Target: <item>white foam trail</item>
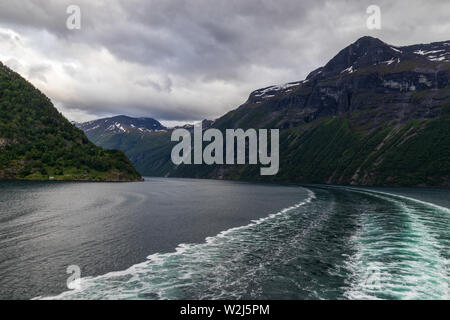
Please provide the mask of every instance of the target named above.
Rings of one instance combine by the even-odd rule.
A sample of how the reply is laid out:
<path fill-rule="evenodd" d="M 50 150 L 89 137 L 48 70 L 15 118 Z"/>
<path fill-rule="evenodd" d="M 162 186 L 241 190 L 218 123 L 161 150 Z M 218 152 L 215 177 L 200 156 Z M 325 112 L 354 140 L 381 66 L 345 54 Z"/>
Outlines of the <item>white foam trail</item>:
<path fill-rule="evenodd" d="M 341 187 L 350 190 L 361 192 L 365 192 L 376 193 L 388 196 L 395 197 L 403 199 L 408 200 L 425 205 L 430 206 L 448 213 L 450 213 L 450 208 L 445 207 L 437 205 L 433 203 L 428 202 L 414 198 L 396 194 L 379 191 L 371 189 L 363 189 L 351 187 Z"/>
<path fill-rule="evenodd" d="M 146 261 L 136 264 L 125 270 L 110 272 L 100 276 L 92 277 L 88 277 L 80 279 L 80 288 L 73 290 L 64 292 L 56 296 L 48 297 L 38 297 L 34 299 L 54 300 L 77 298 L 77 294 L 83 296 L 83 292 L 92 288 L 96 288 L 97 282 L 118 281 L 112 279 L 123 277 L 132 277 L 123 283 L 118 285 L 140 281 L 139 275 L 146 272 L 150 268 L 164 268 L 163 264 L 168 262 L 172 258 L 188 253 L 196 258 L 195 253 L 200 251 L 206 248 L 206 253 L 202 254 L 209 254 L 208 246 L 215 245 L 221 245 L 221 241 L 228 240 L 233 240 L 233 234 L 239 231 L 245 230 L 256 226 L 280 216 L 311 202 L 316 197 L 312 190 L 302 187 L 307 191 L 308 195 L 306 199 L 290 207 L 282 209 L 278 212 L 262 218 L 253 221 L 245 226 L 235 227 L 221 232 L 215 236 L 206 238 L 204 243 L 200 244 L 181 244 L 176 247 L 174 252 L 162 254 L 156 253 L 148 256 Z M 135 298 L 136 290 L 130 288 L 129 291 L 123 290 L 119 293 L 114 293 L 106 294 L 106 298 L 119 299 L 123 299 L 132 297 Z M 177 279 L 189 279 L 191 270 L 182 268 L 176 271 L 182 274 L 177 274 Z M 162 291 L 167 285 L 172 289 L 183 284 L 163 283 Z M 158 298 L 165 298 L 159 294 Z M 85 296 L 80 299 L 87 299 Z"/>
<path fill-rule="evenodd" d="M 315 197 L 315 196 L 314 192 L 309 189 L 305 188 L 308 192 L 308 196 L 305 200 L 290 207 L 282 209 L 282 210 L 274 214 L 270 214 L 269 216 L 261 218 L 256 220 L 252 220 L 252 223 L 248 224 L 248 225 L 232 228 L 221 232 L 217 235 L 213 237 L 210 237 L 206 238 L 206 243 L 210 243 L 216 239 L 214 238 L 218 238 L 225 237 L 226 235 L 239 230 L 246 229 L 252 226 L 258 225 L 266 221 L 274 218 L 281 215 L 298 208 L 306 204 L 311 202 Z"/>
<path fill-rule="evenodd" d="M 449 213 L 448 209 L 434 204 L 408 197 L 382 192 L 356 188 L 345 188 L 356 192 L 370 195 L 393 203 L 400 208 L 400 212 L 405 215 L 407 225 L 403 226 L 409 230 L 397 230 L 391 234 L 386 234 L 380 226 L 388 217 L 371 212 L 362 215 L 361 228 L 353 239 L 358 252 L 347 262 L 353 273 L 353 281 L 349 289 L 346 293 L 347 297 L 353 299 L 376 299 L 381 296 L 390 296 L 402 299 L 448 299 L 449 293 L 448 283 L 449 281 L 448 270 L 449 261 L 441 254 L 445 249 L 434 236 L 434 232 L 423 222 L 428 219 L 426 210 L 418 211 L 400 200 L 405 200 Z M 386 262 L 385 257 L 390 257 L 391 262 Z M 395 214 L 387 212 L 383 215 Z"/>

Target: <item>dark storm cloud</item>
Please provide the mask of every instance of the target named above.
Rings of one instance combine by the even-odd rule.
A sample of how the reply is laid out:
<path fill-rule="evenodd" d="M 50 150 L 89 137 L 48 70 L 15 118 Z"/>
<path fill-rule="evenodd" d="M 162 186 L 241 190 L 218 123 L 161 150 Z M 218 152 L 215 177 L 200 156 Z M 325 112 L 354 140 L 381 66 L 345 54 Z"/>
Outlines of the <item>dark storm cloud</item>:
<path fill-rule="evenodd" d="M 364 1 L 234 0 L 183 0 L 49 1 L 12 1 L 0 0 L 0 40 L 5 51 L 0 57 L 22 68 L 26 76 L 54 99 L 67 115 L 76 109 L 91 115 L 127 113 L 134 115 L 152 116 L 168 120 L 198 119 L 216 117 L 237 106 L 244 101 L 251 90 L 274 83 L 301 80 L 312 70 L 324 64 L 341 49 L 363 35 L 371 35 L 396 45 L 443 40 L 450 34 L 449 14 L 450 6 L 447 1 Z M 382 12 L 382 30 L 372 32 L 366 28 L 366 7 L 371 4 L 380 5 Z M 79 5 L 82 13 L 82 30 L 66 29 L 66 7 L 71 4 Z M 21 45 L 21 53 L 13 50 Z"/>

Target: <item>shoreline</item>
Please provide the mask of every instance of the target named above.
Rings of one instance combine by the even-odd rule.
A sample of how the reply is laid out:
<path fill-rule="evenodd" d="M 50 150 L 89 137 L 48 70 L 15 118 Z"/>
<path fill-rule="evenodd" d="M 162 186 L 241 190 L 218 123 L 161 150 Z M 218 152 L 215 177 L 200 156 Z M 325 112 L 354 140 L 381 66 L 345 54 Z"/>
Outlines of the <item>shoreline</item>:
<path fill-rule="evenodd" d="M 147 176 L 143 175 L 143 177 L 148 178 L 178 179 L 189 179 L 207 181 L 221 181 L 238 182 L 255 184 L 262 185 L 294 186 L 328 186 L 351 187 L 374 188 L 412 188 L 435 189 L 441 189 L 446 190 L 450 189 L 450 185 L 448 186 L 438 186 L 416 185 L 378 185 L 338 184 L 316 183 L 296 181 L 270 180 L 256 180 L 234 179 L 226 179 L 194 177 L 165 176 Z"/>
<path fill-rule="evenodd" d="M 8 179 L 0 178 L 0 182 L 5 182 L 12 181 L 10 182 L 19 181 L 26 181 L 47 182 L 104 182 L 108 183 L 135 182 L 144 182 L 145 180 L 142 176 L 141 179 L 129 180 L 108 180 L 86 179 L 38 179 L 32 178 L 28 179 L 24 178 L 20 178 Z"/>

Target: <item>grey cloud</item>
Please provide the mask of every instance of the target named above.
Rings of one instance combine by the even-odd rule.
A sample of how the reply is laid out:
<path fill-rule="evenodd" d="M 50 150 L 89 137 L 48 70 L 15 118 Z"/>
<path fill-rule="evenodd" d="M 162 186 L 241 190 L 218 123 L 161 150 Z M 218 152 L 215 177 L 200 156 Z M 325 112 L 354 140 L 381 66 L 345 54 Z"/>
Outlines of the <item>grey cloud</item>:
<path fill-rule="evenodd" d="M 370 31 L 365 27 L 366 9 L 373 1 L 318 0 L 314 1 L 284 0 L 119 0 L 99 1 L 45 0 L 12 1 L 0 0 L 0 25 L 32 39 L 24 45 L 24 50 L 34 50 L 61 62 L 63 71 L 72 77 L 79 94 L 64 96 L 63 90 L 52 83 L 47 70 L 37 70 L 30 74 L 30 79 L 47 79 L 49 89 L 66 109 L 77 108 L 91 114 L 124 113 L 153 116 L 166 120 L 199 119 L 218 116 L 241 104 L 251 90 L 276 83 L 301 80 L 312 70 L 324 64 L 341 49 L 361 36 L 371 35 L 396 45 L 447 40 L 450 29 L 448 18 L 450 2 L 437 0 L 425 1 L 376 1 L 382 10 L 382 31 Z M 107 77 L 93 73 L 91 66 L 104 65 L 118 70 L 104 70 L 119 74 L 127 85 L 114 88 L 115 94 L 122 97 L 121 102 L 107 100 L 110 89 L 99 86 L 96 97 L 91 89 L 98 80 L 109 81 Z M 65 25 L 68 4 L 79 4 L 82 17 L 82 30 L 68 30 Z M 146 95 L 130 97 L 130 105 L 123 102 L 130 94 L 131 85 L 149 89 Z M 97 53 L 105 49 L 120 62 L 112 64 L 104 57 L 90 58 L 89 53 Z M 16 57 L 17 64 L 39 65 L 39 61 L 22 61 Z M 6 36 L 0 32 L 0 41 L 13 41 L 10 34 Z M 43 34 L 46 41 L 32 40 Z M 74 67 L 69 61 L 78 61 L 81 65 Z"/>
<path fill-rule="evenodd" d="M 137 80 L 135 83 L 140 86 L 145 87 L 151 87 L 156 90 L 162 92 L 160 91 L 165 91 L 170 93 L 172 89 L 172 81 L 169 76 L 165 78 L 161 81 L 160 82 L 152 80 L 150 77 L 144 77 L 144 78 Z"/>
<path fill-rule="evenodd" d="M 119 115 L 123 114 L 138 117 L 144 115 L 148 117 L 165 120 L 181 121 L 185 120 L 188 121 L 208 118 L 211 119 L 216 115 L 206 110 L 200 110 L 184 105 L 170 104 L 159 104 L 156 102 L 152 104 L 151 109 L 149 109 L 149 105 L 145 104 L 132 104 L 110 103 L 106 105 L 102 102 L 97 101 L 95 102 L 90 101 L 87 105 L 85 102 L 76 103 L 70 102 L 62 102 L 65 108 L 79 110 L 95 110 L 95 114 L 100 115 Z"/>
<path fill-rule="evenodd" d="M 29 68 L 28 73 L 28 78 L 31 80 L 36 79 L 41 81 L 47 83 L 46 73 L 52 69 L 53 68 L 49 65 L 41 64 L 37 65 L 34 65 Z"/>
<path fill-rule="evenodd" d="M 9 59 L 4 63 L 8 66 L 8 67 L 18 72 L 22 72 L 23 68 L 23 65 L 17 60 L 13 58 Z"/>
<path fill-rule="evenodd" d="M 61 67 L 63 67 L 64 72 L 73 77 L 74 76 L 76 75 L 77 71 L 75 67 L 69 64 L 65 64 Z"/>

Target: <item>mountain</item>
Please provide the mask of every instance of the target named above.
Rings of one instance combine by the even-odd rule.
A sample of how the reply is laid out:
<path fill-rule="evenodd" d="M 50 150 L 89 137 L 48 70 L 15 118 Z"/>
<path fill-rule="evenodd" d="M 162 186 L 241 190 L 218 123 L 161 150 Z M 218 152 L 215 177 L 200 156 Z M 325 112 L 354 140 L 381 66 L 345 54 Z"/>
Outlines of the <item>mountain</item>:
<path fill-rule="evenodd" d="M 278 86 L 273 86 L 257 90 L 251 93 L 247 102 L 239 108 L 223 117 L 219 121 L 222 126 L 239 127 L 266 126 L 284 128 L 296 127 L 324 117 L 347 116 L 357 112 L 371 113 L 367 126 L 376 126 L 381 122 L 394 121 L 398 124 L 414 119 L 429 119 L 437 117 L 440 113 L 443 98 L 447 97 L 448 89 L 448 76 L 450 68 L 450 42 L 446 42 L 400 47 L 390 46 L 375 38 L 363 37 L 340 52 L 324 66 L 310 73 L 305 80 Z"/>
<path fill-rule="evenodd" d="M 211 126 L 223 130 L 230 128 L 280 128 L 280 170 L 276 176 L 259 176 L 259 165 L 226 166 L 187 165 L 173 166 L 170 161 L 170 152 L 173 145 L 170 141 L 170 131 L 159 135 L 149 134 L 145 141 L 152 147 L 134 149 L 131 159 L 141 173 L 151 175 L 209 178 L 364 185 L 423 186 L 450 186 L 450 41 L 399 47 L 391 45 L 373 37 L 363 37 L 342 50 L 325 65 L 311 72 L 305 80 L 267 87 L 253 91 L 245 103 L 215 121 Z"/>
<path fill-rule="evenodd" d="M 128 147 L 142 140 L 146 134 L 151 133 L 165 132 L 168 129 L 155 119 L 149 118 L 134 118 L 122 115 L 113 117 L 100 119 L 82 123 L 75 123 L 76 126 L 85 132 L 90 141 L 107 149 L 119 149 L 123 151 L 128 150 Z"/>
<path fill-rule="evenodd" d="M 84 131 L 87 137 L 94 143 L 108 149 L 118 149 L 124 151 L 132 162 L 138 171 L 151 176 L 161 176 L 172 169 L 172 164 L 170 161 L 170 156 L 172 145 L 170 141 L 170 137 L 172 130 L 180 127 L 171 128 L 167 128 L 153 118 L 134 118 L 121 115 L 109 118 L 105 118 L 82 123 L 75 123 L 76 126 Z M 204 120 L 203 127 L 206 128 L 211 125 L 212 121 Z M 189 130 L 193 130 L 193 125 L 189 124 L 182 127 Z M 154 166 L 154 163 L 158 163 L 154 171 L 147 169 Z"/>
<path fill-rule="evenodd" d="M 159 131 L 163 131 L 168 129 L 155 119 L 149 118 L 134 118 L 122 115 L 113 117 L 100 119 L 82 123 L 75 123 L 75 125 L 86 133 L 90 139 L 95 140 L 116 134 L 129 133 L 139 133 Z"/>
<path fill-rule="evenodd" d="M 59 113 L 48 98 L 18 74 L 1 63 L 0 65 L 0 179 L 47 180 L 115 181 L 138 181 L 142 179 L 123 152 L 115 150 L 104 150 L 90 142 L 83 132 L 73 125 Z"/>
<path fill-rule="evenodd" d="M 152 157 L 152 146 L 160 144 L 160 137 L 163 137 L 162 143 L 167 145 L 167 136 L 164 134 L 168 132 L 168 129 L 155 119 L 151 118 L 135 118 L 122 115 L 113 117 L 100 119 L 82 123 L 77 123 L 76 126 L 84 131 L 86 135 L 93 143 L 107 149 L 117 149 L 125 152 L 136 168 L 140 172 L 146 172 L 143 168 L 147 165 L 142 163 L 142 154 L 147 154 L 147 157 Z"/>

